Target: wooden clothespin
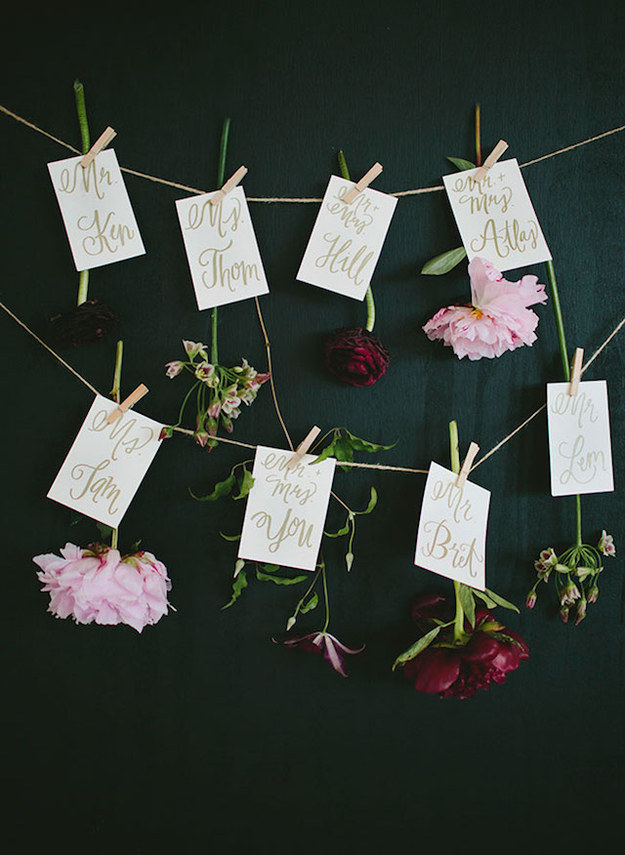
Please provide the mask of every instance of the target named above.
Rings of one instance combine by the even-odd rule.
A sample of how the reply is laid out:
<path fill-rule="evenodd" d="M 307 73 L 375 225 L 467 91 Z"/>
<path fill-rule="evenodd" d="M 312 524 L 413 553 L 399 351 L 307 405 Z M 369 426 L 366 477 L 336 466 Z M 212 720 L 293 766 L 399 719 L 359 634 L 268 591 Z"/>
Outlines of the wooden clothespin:
<path fill-rule="evenodd" d="M 475 174 L 473 180 L 478 182 L 478 183 L 482 181 L 490 169 L 507 149 L 509 145 L 504 141 L 500 139 L 495 147 Z"/>
<path fill-rule="evenodd" d="M 81 167 L 84 169 L 88 167 L 91 162 L 102 149 L 109 144 L 116 135 L 114 129 L 109 126 L 105 130 L 85 155 L 80 162 Z"/>
<path fill-rule="evenodd" d="M 364 176 L 357 182 L 355 186 L 348 191 L 343 198 L 343 202 L 346 204 L 351 204 L 364 189 L 384 170 L 380 163 L 376 162 Z"/>
<path fill-rule="evenodd" d="M 463 487 L 467 479 L 473 462 L 479 450 L 479 446 L 475 442 L 471 442 L 464 461 L 456 479 L 455 486 L 459 488 Z"/>
<path fill-rule="evenodd" d="M 584 353 L 584 348 L 577 348 L 575 352 L 571 368 L 571 375 L 568 390 L 568 396 L 576 396 L 578 392 L 578 388 L 581 377 L 581 372 Z"/>
<path fill-rule="evenodd" d="M 149 390 L 144 384 L 140 384 L 125 400 L 116 406 L 107 417 L 106 421 L 110 424 L 114 423 L 119 418 L 145 395 L 147 394 Z"/>
<path fill-rule="evenodd" d="M 243 177 L 247 174 L 248 170 L 246 166 L 241 166 L 210 199 L 210 205 L 217 205 L 233 188 L 239 184 Z"/>
<path fill-rule="evenodd" d="M 320 428 L 317 426 L 313 426 L 302 442 L 299 445 L 287 464 L 287 468 L 292 469 L 298 464 L 302 457 L 308 450 L 320 432 Z"/>

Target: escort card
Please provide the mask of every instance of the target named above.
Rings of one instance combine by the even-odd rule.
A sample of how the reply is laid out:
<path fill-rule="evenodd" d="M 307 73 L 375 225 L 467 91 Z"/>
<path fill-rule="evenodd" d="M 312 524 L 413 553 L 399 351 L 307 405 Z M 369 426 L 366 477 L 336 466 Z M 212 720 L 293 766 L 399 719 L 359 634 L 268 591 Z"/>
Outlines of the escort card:
<path fill-rule="evenodd" d="M 485 590 L 485 559 L 486 537 L 490 492 L 467 480 L 462 488 L 455 487 L 457 475 L 432 461 L 426 483 L 419 523 L 414 564 L 418 566 L 480 590 Z"/>
<path fill-rule="evenodd" d="M 443 176 L 443 180 L 468 258 L 480 257 L 487 258 L 500 272 L 552 259 L 540 227 L 516 159 L 495 162 L 481 182 L 475 181 L 476 168 Z"/>
<path fill-rule="evenodd" d="M 349 205 L 342 200 L 355 183 L 332 175 L 329 183 L 316 221 L 297 275 L 298 280 L 359 300 L 364 298 L 380 254 L 397 202 L 395 197 L 367 188 Z"/>
<path fill-rule="evenodd" d="M 243 188 L 238 186 L 232 190 L 215 206 L 209 204 L 214 192 L 175 201 L 197 302 L 200 310 L 235 302 L 268 293 L 269 290 Z"/>
<path fill-rule="evenodd" d="M 138 228 L 114 150 L 106 149 L 98 154 L 84 170 L 80 165 L 82 155 L 47 164 L 65 226 L 76 268 L 79 272 L 145 254 L 145 250 Z"/>
<path fill-rule="evenodd" d="M 568 382 L 547 384 L 547 405 L 552 496 L 561 496 L 614 491 L 607 390 L 606 381 L 586 381 L 579 384 L 577 396 L 568 396 Z"/>
<path fill-rule="evenodd" d="M 98 394 L 48 494 L 49 498 L 113 528 L 117 528 L 160 446 L 159 437 L 162 425 L 132 410 L 126 412 L 111 425 L 105 419 L 116 407 L 115 403 Z"/>
<path fill-rule="evenodd" d="M 253 470 L 254 483 L 249 493 L 238 554 L 239 558 L 264 562 L 311 571 L 315 571 L 329 500 L 336 460 L 331 458 L 310 466 L 316 455 L 305 454 L 294 468 L 289 469 L 287 465 L 294 452 L 258 445 Z"/>

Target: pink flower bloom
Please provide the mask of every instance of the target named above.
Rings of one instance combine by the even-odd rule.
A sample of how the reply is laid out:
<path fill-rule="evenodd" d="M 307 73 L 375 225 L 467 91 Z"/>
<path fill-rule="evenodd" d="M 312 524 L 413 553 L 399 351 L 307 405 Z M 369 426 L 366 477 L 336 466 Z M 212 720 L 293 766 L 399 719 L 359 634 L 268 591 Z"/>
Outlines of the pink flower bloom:
<path fill-rule="evenodd" d="M 171 379 L 177 376 L 182 370 L 184 366 L 183 362 L 179 361 L 173 361 L 166 364 L 165 366 L 167 370 L 166 372 L 166 376 Z"/>
<path fill-rule="evenodd" d="M 202 363 L 198 364 L 195 370 L 195 374 L 196 378 L 206 383 L 210 386 L 216 385 L 217 379 L 215 366 L 207 361 L 203 361 Z"/>
<path fill-rule="evenodd" d="M 452 305 L 440 310 L 424 325 L 423 329 L 431 340 L 441 339 L 446 346 L 451 346 L 460 360 L 466 355 L 470 360 L 498 357 L 508 350 L 513 350 L 524 345 L 531 345 L 536 339 L 535 331 L 539 318 L 528 306 L 547 301 L 544 285 L 539 284 L 536 276 L 525 274 L 518 283 L 508 282 L 486 259 L 474 258 L 468 266 L 471 283 L 472 303 L 465 306 Z"/>
<path fill-rule="evenodd" d="M 32 560 L 42 569 L 37 574 L 45 592 L 50 594 L 49 611 L 60 618 L 73 617 L 76 623 L 85 624 L 93 622 L 103 625 L 124 623 L 141 632 L 145 625 L 157 623 L 168 610 L 167 593 L 171 588 L 166 567 L 150 553 L 145 551 L 122 557 L 118 550 L 98 544 L 86 550 L 67 542 L 60 555 L 46 554 L 35 556 Z"/>
<path fill-rule="evenodd" d="M 231 417 L 231 418 L 235 418 L 239 415 L 238 411 L 234 416 L 235 410 L 240 406 L 241 400 L 238 396 L 234 395 L 225 400 L 222 405 L 222 412 Z"/>
<path fill-rule="evenodd" d="M 186 353 L 192 361 L 198 353 L 203 360 L 207 360 L 206 345 L 200 342 L 195 342 L 187 340 L 183 340 L 182 342 Z"/>
<path fill-rule="evenodd" d="M 598 546 L 599 551 L 604 555 L 614 557 L 616 554 L 616 549 L 613 541 L 613 537 L 605 532 L 607 530 L 602 530 L 602 534 Z"/>
<path fill-rule="evenodd" d="M 341 643 L 337 638 L 326 632 L 316 632 L 301 637 L 284 640 L 283 645 L 290 647 L 299 647 L 304 650 L 321 655 L 333 668 L 339 674 L 344 677 L 348 677 L 345 667 L 344 654 L 354 655 L 363 651 L 365 646 L 353 650 Z"/>

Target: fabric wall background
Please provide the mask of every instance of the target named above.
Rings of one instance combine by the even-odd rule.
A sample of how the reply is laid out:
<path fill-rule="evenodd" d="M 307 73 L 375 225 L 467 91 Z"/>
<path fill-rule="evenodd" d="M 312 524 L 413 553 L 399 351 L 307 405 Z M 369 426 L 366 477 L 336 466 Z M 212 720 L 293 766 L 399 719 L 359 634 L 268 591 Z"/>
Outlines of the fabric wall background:
<path fill-rule="evenodd" d="M 578 847 L 607 840 L 620 825 L 623 759 L 623 560 L 607 566 L 599 601 L 580 628 L 560 625 L 548 595 L 530 612 L 505 617 L 528 641 L 532 657 L 503 685 L 462 703 L 420 696 L 389 670 L 395 655 L 413 640 L 408 603 L 417 591 L 452 587 L 411 564 L 423 477 L 379 472 L 337 474 L 338 492 L 363 507 L 372 483 L 381 495 L 378 509 L 359 528 L 354 568 L 348 577 L 339 552 L 329 554 L 334 630 L 347 644 L 367 644 L 343 681 L 320 660 L 273 645 L 296 595 L 258 584 L 225 613 L 235 550 L 217 535 L 238 530 L 243 509 L 236 502 L 199 506 L 187 495 L 222 478 L 245 452 L 222 447 L 209 456 L 181 437 L 162 448 L 122 524 L 122 547 L 139 539 L 169 566 L 176 612 L 139 636 L 128 628 L 79 627 L 48 616 L 30 557 L 95 537 L 89 524 L 69 529 L 70 512 L 44 497 L 91 401 L 91 394 L 4 315 L 0 320 L 4 359 L 3 465 L 4 471 L 2 639 L 4 702 L 2 833 L 8 853 L 395 852 L 452 846 L 529 851 L 530 841 Z M 472 105 L 482 103 L 485 151 L 503 137 L 521 162 L 625 123 L 622 3 L 522 3 L 316 2 L 304 5 L 234 1 L 226 4 L 112 5 L 10 9 L 3 28 L 0 103 L 78 146 L 72 81 L 83 79 L 93 137 L 111 123 L 121 165 L 212 190 L 222 119 L 232 116 L 228 166 L 248 165 L 248 195 L 321 195 L 342 147 L 356 177 L 378 159 L 385 168 L 375 187 L 391 191 L 439 183 L 449 155 L 472 158 Z M 250 206 L 272 293 L 261 302 L 272 340 L 278 391 L 289 430 L 300 439 L 314 421 L 397 446 L 380 461 L 425 468 L 431 459 L 447 464 L 447 421 L 457 418 L 464 449 L 472 438 L 486 451 L 543 401 L 545 381 L 561 378 L 552 306 L 540 307 L 539 341 L 533 347 L 471 365 L 425 339 L 419 328 L 439 307 L 469 294 L 465 267 L 439 280 L 417 275 L 424 260 L 459 243 L 443 194 L 400 200 L 374 280 L 379 332 L 393 354 L 388 376 L 369 391 L 340 386 L 325 374 L 318 354 L 326 332 L 364 321 L 364 306 L 294 281 L 317 206 Z M 592 351 L 623 316 L 623 133 L 524 170 L 525 179 L 555 261 L 570 344 Z M 162 365 L 180 355 L 180 339 L 209 340 L 210 312 L 197 313 L 173 204 L 181 192 L 127 176 L 126 181 L 148 254 L 92 273 L 91 292 L 117 307 L 126 344 L 123 387 L 150 386 L 140 411 L 167 423 L 175 417 L 181 387 L 165 378 Z M 75 300 L 77 280 L 45 164 L 66 155 L 57 145 L 0 115 L 3 300 L 33 328 Z M 565 545 L 574 537 L 573 502 L 549 497 L 545 421 L 541 417 L 475 474 L 493 494 L 488 545 L 489 586 L 521 605 L 532 578 L 532 562 L 540 547 Z M 585 538 L 610 530 L 623 554 L 623 335 L 595 363 L 589 377 L 609 380 L 617 491 L 583 500 Z M 252 301 L 220 310 L 220 350 L 225 363 L 244 356 L 261 368 L 265 357 Z M 236 438 L 280 445 L 282 438 L 267 389 L 236 424 Z M 114 338 L 70 354 L 69 361 L 105 394 L 111 384 Z"/>

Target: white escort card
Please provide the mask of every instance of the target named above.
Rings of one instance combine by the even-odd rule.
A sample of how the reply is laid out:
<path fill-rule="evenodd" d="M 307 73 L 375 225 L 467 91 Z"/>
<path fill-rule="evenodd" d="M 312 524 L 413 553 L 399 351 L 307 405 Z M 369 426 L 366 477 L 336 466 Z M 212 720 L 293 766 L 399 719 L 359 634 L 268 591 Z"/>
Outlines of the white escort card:
<path fill-rule="evenodd" d="M 199 309 L 203 310 L 269 293 L 269 289 L 243 188 L 238 185 L 225 195 L 218 204 L 211 205 L 210 200 L 217 191 L 175 201 L 186 252 Z"/>
<path fill-rule="evenodd" d="M 332 175 L 329 183 L 316 221 L 297 275 L 298 280 L 359 300 L 364 299 L 368 287 L 371 281 L 397 202 L 395 197 L 368 188 L 364 190 L 348 205 L 343 200 L 345 195 L 356 183 Z"/>
<path fill-rule="evenodd" d="M 443 176 L 443 181 L 469 261 L 476 257 L 487 258 L 500 272 L 552 259 L 542 232 L 516 159 L 495 162 L 481 182 L 475 180 L 476 168 Z"/>
<path fill-rule="evenodd" d="M 490 496 L 489 491 L 467 480 L 461 488 L 455 486 L 457 475 L 432 461 L 426 483 L 419 523 L 414 564 L 418 566 L 480 590 L 486 590 L 485 567 L 486 534 Z"/>
<path fill-rule="evenodd" d="M 316 455 L 305 454 L 293 469 L 287 466 L 294 452 L 258 445 L 253 470 L 254 483 L 249 493 L 238 554 L 240 558 L 311 571 L 315 571 L 329 500 L 336 460 L 331 458 L 310 466 Z"/>
<path fill-rule="evenodd" d="M 130 409 L 110 425 L 106 417 L 117 407 L 113 401 L 97 395 L 77 436 L 48 494 L 49 498 L 113 528 L 117 528 L 161 444 L 159 437 L 162 425 Z"/>
<path fill-rule="evenodd" d="M 108 149 L 99 153 L 84 170 L 81 166 L 82 155 L 47 164 L 68 237 L 75 265 L 78 271 L 90 269 L 145 254 L 144 247 L 114 150 Z"/>
<path fill-rule="evenodd" d="M 575 495 L 588 493 L 611 492 L 614 488 L 607 390 L 606 381 L 580 381 L 577 394 L 573 397 L 568 394 L 569 383 L 547 383 L 547 405 L 551 482 L 551 495 L 556 496 Z"/>

